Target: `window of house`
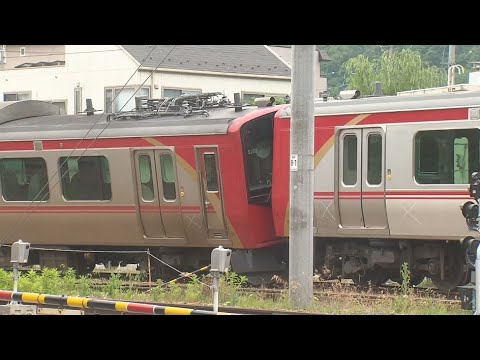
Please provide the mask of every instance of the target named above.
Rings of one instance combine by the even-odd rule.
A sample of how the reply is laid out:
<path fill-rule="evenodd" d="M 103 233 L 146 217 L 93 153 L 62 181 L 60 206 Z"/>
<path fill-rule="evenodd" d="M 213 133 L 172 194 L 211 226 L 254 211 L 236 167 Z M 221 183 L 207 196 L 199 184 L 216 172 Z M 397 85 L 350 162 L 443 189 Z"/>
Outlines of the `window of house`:
<path fill-rule="evenodd" d="M 166 98 L 170 98 L 177 97 L 183 94 L 197 94 L 202 92 L 202 90 L 200 89 L 189 89 L 167 88 L 163 88 L 163 97 Z"/>
<path fill-rule="evenodd" d="M 26 49 L 25 47 L 21 47 L 20 50 L 20 56 L 25 56 L 26 54 Z"/>
<path fill-rule="evenodd" d="M 4 97 L 3 101 L 16 101 L 31 100 L 31 93 L 29 92 L 17 92 L 13 93 L 4 93 Z"/>
<path fill-rule="evenodd" d="M 176 199 L 175 175 L 175 171 L 172 156 L 171 154 L 160 154 L 160 161 L 162 177 L 162 183 L 164 196 L 165 200 L 169 200 L 172 201 Z"/>
<path fill-rule="evenodd" d="M 60 157 L 59 162 L 62 180 L 62 187 L 63 195 L 66 200 L 110 200 L 112 196 L 109 166 L 108 160 L 103 156 L 84 156 L 82 157 L 71 157 L 67 159 L 66 157 Z"/>
<path fill-rule="evenodd" d="M 53 101 L 51 102 L 52 104 L 58 106 L 61 111 L 62 114 L 66 114 L 66 100 L 62 100 L 64 101 Z"/>
<path fill-rule="evenodd" d="M 480 130 L 476 129 L 458 129 L 454 130 L 446 130 L 424 131 L 418 132 L 415 137 L 415 178 L 418 183 L 423 184 L 468 184 L 470 181 L 470 177 L 473 172 L 479 171 L 479 148 Z"/>
<path fill-rule="evenodd" d="M 136 106 L 135 103 L 135 97 L 139 97 L 143 96 L 150 97 L 150 87 L 143 87 L 139 89 L 135 94 L 135 92 L 138 87 L 125 87 L 122 91 L 122 87 L 116 87 L 112 88 L 105 88 L 105 109 L 107 109 L 107 112 L 111 112 L 116 113 L 122 111 L 122 112 L 134 110 Z"/>
<path fill-rule="evenodd" d="M 0 179 L 3 198 L 7 201 L 47 201 L 49 198 L 48 178 L 46 164 L 44 158 L 14 158 L 10 159 L 0 159 Z"/>
<path fill-rule="evenodd" d="M 245 103 L 253 103 L 253 101 L 257 98 L 265 97 L 265 94 L 255 93 L 243 93 L 242 96 L 242 101 Z"/>

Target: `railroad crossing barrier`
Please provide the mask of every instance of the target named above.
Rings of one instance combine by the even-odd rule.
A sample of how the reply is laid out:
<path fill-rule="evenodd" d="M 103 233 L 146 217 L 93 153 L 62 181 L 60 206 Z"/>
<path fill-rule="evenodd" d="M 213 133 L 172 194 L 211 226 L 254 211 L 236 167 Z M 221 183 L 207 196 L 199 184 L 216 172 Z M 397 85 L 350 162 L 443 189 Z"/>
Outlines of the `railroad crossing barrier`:
<path fill-rule="evenodd" d="M 219 291 L 219 275 L 227 272 L 230 265 L 230 262 L 232 250 L 228 249 L 224 249 L 221 245 L 217 248 L 213 249 L 211 256 L 211 266 L 210 271 L 213 277 L 213 311 L 218 313 Z"/>
<path fill-rule="evenodd" d="M 70 307 L 86 309 L 102 310 L 119 311 L 117 312 L 157 315 L 235 315 L 230 313 L 200 310 L 186 308 L 162 306 L 150 304 L 106 300 L 100 299 L 59 295 L 51 295 L 35 293 L 28 293 L 0 290 L 0 301 L 9 301 L 22 303 L 48 305 L 53 305 L 63 307 Z"/>

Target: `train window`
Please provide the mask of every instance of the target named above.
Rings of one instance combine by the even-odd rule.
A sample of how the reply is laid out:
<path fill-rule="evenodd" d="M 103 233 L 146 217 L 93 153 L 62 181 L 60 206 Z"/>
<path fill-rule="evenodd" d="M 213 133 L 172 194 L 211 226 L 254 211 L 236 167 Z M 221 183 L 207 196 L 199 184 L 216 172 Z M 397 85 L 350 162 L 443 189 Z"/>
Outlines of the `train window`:
<path fill-rule="evenodd" d="M 469 183 L 469 160 L 468 153 L 469 143 L 468 138 L 464 137 L 458 137 L 454 139 L 454 149 L 453 147 L 454 155 L 454 184 L 465 184 Z"/>
<path fill-rule="evenodd" d="M 171 154 L 160 154 L 160 160 L 162 176 L 162 182 L 164 197 L 165 200 L 170 200 L 172 201 L 176 199 L 175 173 L 173 161 Z"/>
<path fill-rule="evenodd" d="M 357 181 L 357 135 L 349 134 L 344 136 L 343 143 L 343 183 L 346 185 L 355 185 Z"/>
<path fill-rule="evenodd" d="M 469 184 L 469 173 L 479 170 L 479 145 L 480 131 L 477 129 L 459 129 L 453 130 L 420 131 L 415 138 L 415 178 L 418 183 L 423 184 Z"/>
<path fill-rule="evenodd" d="M 382 159 L 383 155 L 382 144 L 382 135 L 378 133 L 373 134 L 368 134 L 368 150 L 367 173 L 367 181 L 369 185 L 377 185 L 381 184 L 382 180 Z"/>
<path fill-rule="evenodd" d="M 212 192 L 217 192 L 219 189 L 218 185 L 218 181 L 216 165 L 216 161 L 215 154 L 209 153 L 205 153 L 204 156 L 204 161 L 206 180 L 207 187 L 207 191 Z"/>
<path fill-rule="evenodd" d="M 101 165 L 101 167 L 102 179 L 104 183 L 110 184 L 111 182 L 109 167 L 108 160 L 104 157 L 100 157 Z"/>
<path fill-rule="evenodd" d="M 108 160 L 103 156 L 85 156 L 81 157 L 69 157 L 71 158 L 61 157 L 59 160 L 62 182 L 63 195 L 66 200 L 111 200 L 112 195 L 111 188 L 111 183 Z"/>
<path fill-rule="evenodd" d="M 48 178 L 46 164 L 43 158 L 17 158 L 13 159 L 0 159 L 0 176 L 3 198 L 7 201 L 47 201 L 49 198 Z"/>
<path fill-rule="evenodd" d="M 146 201 L 150 201 L 154 200 L 154 194 L 152 174 L 150 155 L 139 155 L 139 169 L 142 195 L 142 199 Z"/>

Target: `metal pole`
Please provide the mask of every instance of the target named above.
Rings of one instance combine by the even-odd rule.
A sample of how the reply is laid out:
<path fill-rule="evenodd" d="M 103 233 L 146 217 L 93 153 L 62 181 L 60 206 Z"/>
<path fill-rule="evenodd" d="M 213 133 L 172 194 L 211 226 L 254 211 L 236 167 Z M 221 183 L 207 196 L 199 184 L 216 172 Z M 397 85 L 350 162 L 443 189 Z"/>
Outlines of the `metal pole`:
<path fill-rule="evenodd" d="M 448 86 L 453 85 L 455 85 L 455 68 L 450 68 L 456 64 L 456 45 L 449 45 L 449 51 L 448 70 Z"/>
<path fill-rule="evenodd" d="M 393 45 L 389 45 L 389 57 L 392 57 L 393 55 L 394 48 Z"/>
<path fill-rule="evenodd" d="M 478 244 L 476 253 L 475 270 L 475 311 L 474 315 L 480 315 L 480 244 L 479 246 Z"/>
<path fill-rule="evenodd" d="M 18 268 L 19 264 L 15 262 L 13 264 L 13 292 L 17 292 L 18 290 L 18 285 L 19 273 Z M 17 304 L 17 302 L 16 301 L 12 301 L 11 304 Z"/>
<path fill-rule="evenodd" d="M 148 275 L 149 287 L 151 290 L 151 281 L 152 283 L 151 274 L 151 267 L 150 252 L 148 247 L 147 249 L 147 254 L 148 270 Z"/>
<path fill-rule="evenodd" d="M 299 308 L 307 308 L 311 303 L 313 296 L 313 210 L 314 130 L 314 63 L 315 45 L 294 45 L 292 60 L 292 109 L 290 143 L 290 183 L 289 244 L 289 297 L 293 305 Z"/>
<path fill-rule="evenodd" d="M 219 274 L 217 273 L 213 273 L 213 310 L 214 312 L 218 312 L 219 295 L 219 291 L 218 280 Z"/>

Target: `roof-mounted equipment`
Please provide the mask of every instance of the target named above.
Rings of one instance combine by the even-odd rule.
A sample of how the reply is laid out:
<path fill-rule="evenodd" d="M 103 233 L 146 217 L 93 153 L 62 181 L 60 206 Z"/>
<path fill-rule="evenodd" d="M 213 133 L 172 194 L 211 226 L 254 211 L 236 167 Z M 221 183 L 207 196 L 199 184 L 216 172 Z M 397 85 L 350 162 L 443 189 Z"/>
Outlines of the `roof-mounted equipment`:
<path fill-rule="evenodd" d="M 83 112 L 79 112 L 79 114 L 87 114 L 87 116 L 91 116 L 94 115 L 95 112 L 99 112 L 104 110 L 96 110 L 93 106 L 92 99 L 86 99 L 86 108 Z"/>
<path fill-rule="evenodd" d="M 360 91 L 358 90 L 343 90 L 345 91 L 340 91 L 339 96 L 342 100 L 351 99 L 356 99 L 360 97 Z"/>
<path fill-rule="evenodd" d="M 262 107 L 274 106 L 276 100 L 275 97 L 271 96 L 273 97 L 267 97 L 255 98 L 254 103 L 255 106 Z"/>
<path fill-rule="evenodd" d="M 243 110 L 242 104 L 240 98 L 240 93 L 234 93 L 234 103 L 233 105 L 235 109 L 235 112 L 238 112 Z"/>
<path fill-rule="evenodd" d="M 208 117 L 209 115 L 208 109 L 217 108 L 221 108 L 238 107 L 238 105 L 234 105 L 220 92 L 209 92 L 211 93 L 188 94 L 183 94 L 177 97 L 170 98 L 152 99 L 144 97 L 135 97 L 136 108 L 132 111 L 122 112 L 109 115 L 109 119 L 119 120 L 132 119 L 142 119 L 154 117 L 171 116 L 181 116 L 186 117 L 194 115 L 202 115 Z"/>

